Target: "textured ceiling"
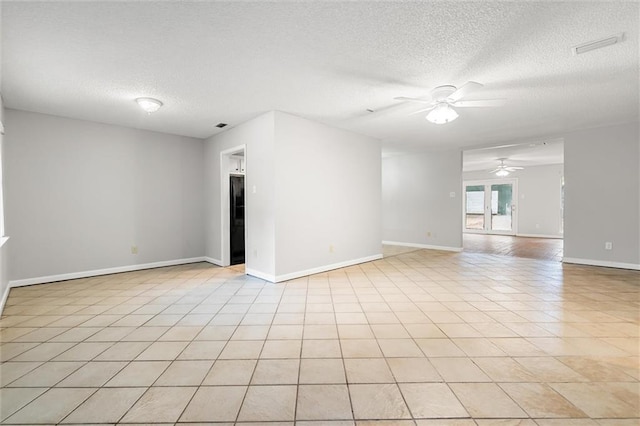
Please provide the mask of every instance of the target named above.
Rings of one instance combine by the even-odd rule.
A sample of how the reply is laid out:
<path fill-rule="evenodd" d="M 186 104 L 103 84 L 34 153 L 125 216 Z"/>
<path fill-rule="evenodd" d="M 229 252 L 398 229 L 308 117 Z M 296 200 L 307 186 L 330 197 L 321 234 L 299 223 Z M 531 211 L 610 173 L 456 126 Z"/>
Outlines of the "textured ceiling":
<path fill-rule="evenodd" d="M 638 51 L 639 4 L 635 2 L 503 2 L 2 2 L 2 93 L 7 107 L 205 138 L 221 131 L 213 126 L 221 121 L 233 126 L 271 109 L 281 110 L 379 138 L 387 151 L 475 146 L 552 135 L 568 130 L 637 120 L 639 104 Z M 426 96 L 432 87 L 445 84 L 461 85 L 470 79 L 486 85 L 469 99 L 507 98 L 505 107 L 459 110 L 460 119 L 446 125 L 429 124 L 422 115 L 407 115 L 417 109 L 416 104 L 394 102 L 394 96 Z M 570 53 L 571 46 L 621 32 L 627 35 L 623 43 L 575 57 Z M 132 100 L 141 96 L 157 97 L 166 104 L 159 112 L 146 116 Z"/>

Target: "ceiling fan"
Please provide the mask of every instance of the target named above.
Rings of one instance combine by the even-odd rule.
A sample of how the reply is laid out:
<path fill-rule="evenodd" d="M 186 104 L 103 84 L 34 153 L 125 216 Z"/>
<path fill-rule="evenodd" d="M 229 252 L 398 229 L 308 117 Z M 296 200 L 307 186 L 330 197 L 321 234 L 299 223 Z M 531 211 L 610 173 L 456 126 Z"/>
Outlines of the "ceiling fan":
<path fill-rule="evenodd" d="M 524 168 L 522 167 L 512 166 L 508 166 L 504 164 L 504 161 L 508 159 L 506 158 L 499 158 L 498 161 L 500 161 L 500 165 L 495 169 L 489 172 L 490 173 L 494 173 L 499 177 L 504 177 L 508 176 L 511 172 L 518 170 L 522 170 Z"/>
<path fill-rule="evenodd" d="M 480 83 L 470 81 L 458 88 L 451 85 L 438 86 L 431 91 L 431 100 L 418 98 L 404 97 L 396 97 L 395 100 L 414 102 L 427 104 L 428 107 L 411 113 L 410 115 L 430 111 L 425 118 L 429 121 L 436 124 L 445 124 L 454 120 L 459 116 L 455 109 L 461 107 L 495 107 L 504 105 L 505 99 L 481 100 L 461 100 L 468 94 L 483 87 Z"/>

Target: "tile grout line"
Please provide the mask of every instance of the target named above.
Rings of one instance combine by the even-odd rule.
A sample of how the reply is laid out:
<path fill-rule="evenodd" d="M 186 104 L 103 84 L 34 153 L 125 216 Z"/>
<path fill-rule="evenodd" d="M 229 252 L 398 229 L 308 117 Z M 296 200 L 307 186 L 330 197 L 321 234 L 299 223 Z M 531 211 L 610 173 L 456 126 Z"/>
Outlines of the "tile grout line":
<path fill-rule="evenodd" d="M 339 327 L 337 319 L 337 313 L 335 310 L 335 305 L 333 292 L 330 279 L 329 280 L 329 291 L 332 302 L 333 314 L 335 325 L 336 332 L 338 343 L 340 350 L 342 365 L 345 377 L 345 386 L 346 390 L 352 417 L 354 424 L 356 423 L 356 417 L 350 390 L 350 386 L 345 360 L 342 344 L 342 340 L 340 334 Z M 353 288 L 350 280 L 347 273 L 347 279 L 351 290 L 353 293 Z"/>

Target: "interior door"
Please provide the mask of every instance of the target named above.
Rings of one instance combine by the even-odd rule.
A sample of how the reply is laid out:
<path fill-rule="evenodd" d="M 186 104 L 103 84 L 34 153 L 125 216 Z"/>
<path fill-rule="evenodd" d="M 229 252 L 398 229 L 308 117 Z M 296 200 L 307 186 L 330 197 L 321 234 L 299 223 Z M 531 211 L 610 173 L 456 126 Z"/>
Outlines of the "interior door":
<path fill-rule="evenodd" d="M 232 265 L 245 263 L 245 237 L 244 224 L 245 220 L 244 209 L 244 202 L 245 198 L 244 189 L 244 176 L 230 176 L 230 264 Z"/>
<path fill-rule="evenodd" d="M 515 235 L 517 230 L 516 201 L 517 180 L 511 179 L 510 180 L 465 182 L 464 231 L 472 233 Z"/>

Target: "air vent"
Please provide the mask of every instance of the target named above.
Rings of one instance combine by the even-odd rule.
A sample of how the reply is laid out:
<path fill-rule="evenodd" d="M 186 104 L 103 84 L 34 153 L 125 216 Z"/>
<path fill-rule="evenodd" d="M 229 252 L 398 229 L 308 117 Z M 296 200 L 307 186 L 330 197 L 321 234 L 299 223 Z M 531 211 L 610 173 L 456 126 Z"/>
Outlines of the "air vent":
<path fill-rule="evenodd" d="M 223 128 L 227 126 L 229 124 L 225 123 L 218 123 L 215 127 L 219 128 Z"/>
<path fill-rule="evenodd" d="M 572 47 L 572 52 L 574 55 L 578 55 L 609 46 L 619 43 L 623 40 L 624 32 L 616 35 L 611 36 Z"/>

